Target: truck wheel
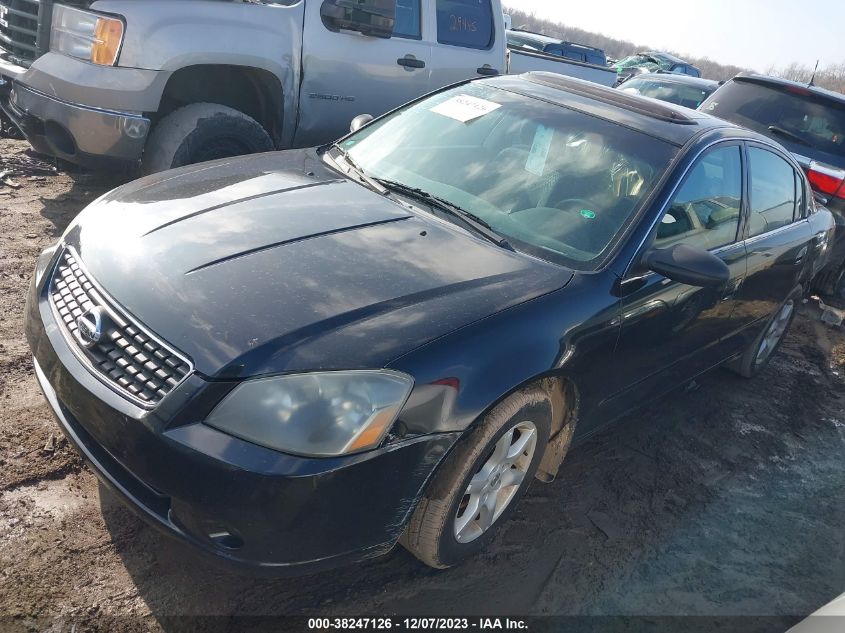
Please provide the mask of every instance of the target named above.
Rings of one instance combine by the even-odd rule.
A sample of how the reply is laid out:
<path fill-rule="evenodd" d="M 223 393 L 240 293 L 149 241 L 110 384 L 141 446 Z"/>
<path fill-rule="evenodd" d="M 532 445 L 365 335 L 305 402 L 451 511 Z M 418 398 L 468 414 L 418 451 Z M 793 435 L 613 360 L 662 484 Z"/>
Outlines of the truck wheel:
<path fill-rule="evenodd" d="M 239 111 L 223 105 L 208 103 L 194 103 L 176 110 L 165 117 L 156 125 L 148 139 L 142 163 L 143 171 L 148 174 L 205 161 L 273 150 L 274 146 L 270 136 L 258 122 Z"/>
<path fill-rule="evenodd" d="M 553 412 L 551 397 L 541 389 L 531 388 L 516 393 L 495 407 L 474 430 L 462 438 L 440 467 L 414 511 L 400 543 L 425 564 L 437 568 L 447 568 L 478 552 L 492 536 L 497 526 L 506 520 L 534 477 L 549 439 Z"/>

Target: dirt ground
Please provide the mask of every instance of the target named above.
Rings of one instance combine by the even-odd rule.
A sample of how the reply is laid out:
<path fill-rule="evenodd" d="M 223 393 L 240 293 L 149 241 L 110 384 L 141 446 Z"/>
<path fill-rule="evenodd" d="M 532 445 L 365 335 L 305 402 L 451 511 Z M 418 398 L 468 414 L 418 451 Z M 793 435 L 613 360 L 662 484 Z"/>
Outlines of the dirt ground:
<path fill-rule="evenodd" d="M 232 620 L 232 616 L 438 614 L 777 616 L 767 630 L 780 630 L 845 591 L 845 391 L 845 336 L 842 329 L 821 324 L 812 303 L 804 307 L 781 351 L 765 373 L 751 382 L 718 370 L 635 415 L 571 453 L 556 481 L 549 485 L 534 484 L 510 523 L 502 527 L 490 548 L 460 568 L 439 572 L 426 568 L 401 549 L 380 560 L 326 574 L 297 579 L 255 580 L 215 567 L 152 531 L 104 490 L 61 437 L 35 381 L 22 329 L 25 290 L 39 250 L 56 239 L 76 213 L 116 181 L 84 174 L 24 175 L 11 177 L 18 189 L 0 184 L 0 613 L 0 630 L 165 630 L 258 628 L 261 620 Z M 0 161 L 26 160 L 25 143 L 0 139 Z M 194 615 L 222 617 L 200 620 L 182 619 Z"/>

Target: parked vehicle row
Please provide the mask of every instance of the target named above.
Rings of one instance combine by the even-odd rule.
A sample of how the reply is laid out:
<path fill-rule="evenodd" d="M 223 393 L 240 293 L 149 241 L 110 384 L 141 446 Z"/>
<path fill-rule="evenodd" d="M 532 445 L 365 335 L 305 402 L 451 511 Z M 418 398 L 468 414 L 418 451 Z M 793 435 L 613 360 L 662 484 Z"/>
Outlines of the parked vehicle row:
<path fill-rule="evenodd" d="M 209 554 L 256 569 L 309 571 L 386 553 L 398 542 L 433 568 L 453 566 L 480 550 L 512 512 L 533 478 L 552 480 L 568 450 L 624 414 L 720 364 L 748 378 L 761 372 L 776 351 L 813 277 L 826 261 L 834 222 L 829 210 L 815 204 L 806 172 L 790 153 L 766 136 L 700 112 L 549 72 L 464 82 L 405 105 L 325 147 L 223 160 L 141 179 L 100 198 L 74 219 L 58 244 L 41 254 L 27 300 L 26 330 L 39 382 L 62 429 L 100 478 L 153 525 Z"/>
<path fill-rule="evenodd" d="M 548 36 L 517 29 L 507 31 L 507 40 L 509 45 L 516 48 L 527 48 L 581 62 L 601 66 L 607 66 L 607 59 L 603 50 L 598 48 L 592 47 L 586 45 L 563 41 Z"/>
<path fill-rule="evenodd" d="M 741 74 L 719 87 L 716 82 L 670 74 L 650 73 L 634 77 L 620 86 L 622 90 L 702 110 L 765 135 L 788 148 L 806 173 L 816 197 L 833 212 L 838 227 L 827 264 L 815 282 L 815 288 L 824 295 L 838 294 L 845 290 L 845 95 L 782 79 L 751 74 Z"/>
<path fill-rule="evenodd" d="M 292 147 L 308 147 L 333 140 L 345 134 L 350 119 L 361 113 L 379 115 L 428 92 L 471 77 L 545 70 L 610 84 L 615 80 L 609 69 L 550 55 L 507 48 L 501 0 L 302 0 L 298 2 L 190 0 L 76 0 L 63 5 L 50 0 L 20 0 L 0 24 L 0 106 L 18 124 L 36 151 L 97 168 L 141 164 L 148 173 L 211 159 Z"/>

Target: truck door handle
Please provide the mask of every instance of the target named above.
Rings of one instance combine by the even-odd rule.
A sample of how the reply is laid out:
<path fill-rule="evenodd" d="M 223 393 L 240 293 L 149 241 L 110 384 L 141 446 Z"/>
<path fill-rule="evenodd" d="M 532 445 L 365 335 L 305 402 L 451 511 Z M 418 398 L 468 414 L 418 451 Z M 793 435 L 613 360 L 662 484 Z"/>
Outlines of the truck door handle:
<path fill-rule="evenodd" d="M 402 58 L 397 59 L 397 64 L 406 68 L 411 68 L 418 69 L 425 68 L 426 63 L 422 60 L 417 59 L 413 57 L 406 56 Z"/>
<path fill-rule="evenodd" d="M 480 75 L 487 76 L 496 76 L 500 74 L 497 69 L 490 67 L 484 66 L 479 68 L 475 71 Z"/>

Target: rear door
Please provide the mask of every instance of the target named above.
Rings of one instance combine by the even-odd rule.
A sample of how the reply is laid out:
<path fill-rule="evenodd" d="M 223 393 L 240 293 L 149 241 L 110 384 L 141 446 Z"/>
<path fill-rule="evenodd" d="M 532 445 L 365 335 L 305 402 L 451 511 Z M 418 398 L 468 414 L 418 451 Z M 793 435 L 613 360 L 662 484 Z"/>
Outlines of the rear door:
<path fill-rule="evenodd" d="M 425 17 L 423 10 L 432 3 L 421 0 L 397 0 L 396 21 L 393 36 L 387 39 L 369 36 L 353 31 L 332 31 L 324 23 L 320 13 L 321 1 L 307 3 L 305 18 L 305 36 L 303 40 L 302 76 L 299 119 L 294 143 L 296 147 L 306 147 L 334 140 L 348 132 L 350 122 L 355 116 L 365 113 L 377 116 L 428 92 L 430 87 L 431 59 L 431 44 L 424 39 Z"/>
<path fill-rule="evenodd" d="M 491 0 L 431 0 L 426 6 L 434 5 L 436 10 L 428 17 L 432 34 L 432 54 L 431 85 L 433 89 L 483 75 L 505 74 L 506 46 L 502 12 L 494 10 L 501 5 Z"/>
<path fill-rule="evenodd" d="M 811 273 L 814 243 L 814 234 L 807 217 L 805 181 L 791 161 L 772 147 L 749 143 L 747 148 L 749 212 L 744 230 L 748 257 L 747 278 L 740 291 L 736 317 L 737 327 L 744 328 L 743 341 L 749 343 L 765 324 L 766 319 L 772 314 L 798 285 L 808 283 Z"/>

